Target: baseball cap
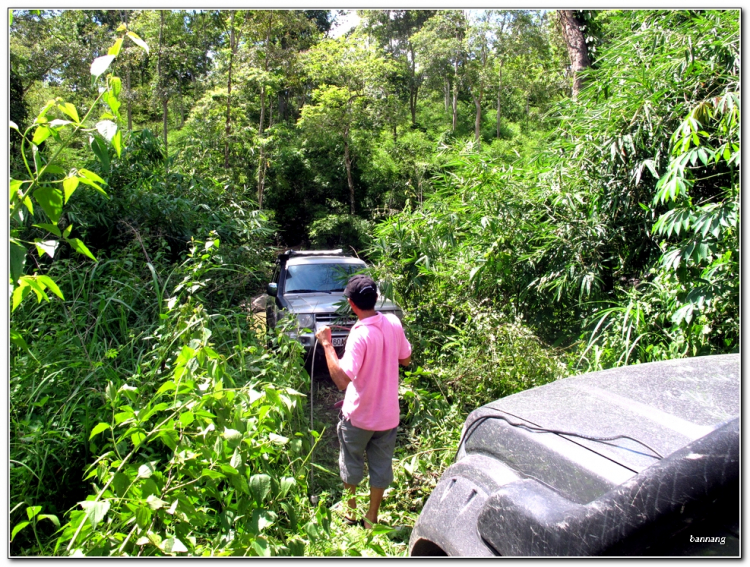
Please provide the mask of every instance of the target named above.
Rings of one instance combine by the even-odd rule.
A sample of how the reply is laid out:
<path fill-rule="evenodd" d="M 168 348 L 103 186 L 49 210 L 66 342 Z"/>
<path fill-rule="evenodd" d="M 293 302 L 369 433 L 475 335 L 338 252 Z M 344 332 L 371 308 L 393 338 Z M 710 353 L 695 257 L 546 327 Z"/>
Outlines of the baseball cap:
<path fill-rule="evenodd" d="M 351 299 L 356 302 L 359 299 L 364 299 L 372 297 L 377 297 L 377 287 L 373 279 L 365 275 L 359 274 L 353 276 L 349 279 L 344 292 L 344 296 Z"/>

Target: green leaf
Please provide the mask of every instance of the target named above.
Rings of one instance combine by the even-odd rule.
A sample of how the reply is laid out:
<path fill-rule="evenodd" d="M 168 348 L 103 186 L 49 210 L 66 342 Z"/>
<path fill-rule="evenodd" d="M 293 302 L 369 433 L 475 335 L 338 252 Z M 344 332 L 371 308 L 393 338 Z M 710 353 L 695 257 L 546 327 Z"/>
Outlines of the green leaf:
<path fill-rule="evenodd" d="M 255 474 L 249 480 L 250 489 L 256 502 L 260 505 L 268 495 L 271 489 L 271 477 L 265 474 Z"/>
<path fill-rule="evenodd" d="M 140 466 L 138 470 L 138 478 L 150 478 L 155 470 L 153 463 L 147 463 Z"/>
<path fill-rule="evenodd" d="M 46 519 L 49 520 L 58 528 L 60 527 L 60 522 L 57 516 L 56 515 L 48 514 L 40 514 L 37 519 L 40 520 Z"/>
<path fill-rule="evenodd" d="M 202 471 L 202 476 L 207 476 L 212 479 L 217 480 L 219 480 L 225 478 L 225 476 L 219 472 L 204 468 Z"/>
<path fill-rule="evenodd" d="M 122 86 L 121 78 L 112 76 L 110 79 L 110 87 L 112 95 L 117 98 L 121 92 Z"/>
<path fill-rule="evenodd" d="M 250 524 L 251 529 L 256 533 L 261 533 L 266 528 L 273 525 L 277 518 L 276 514 L 270 511 L 263 509 L 255 509 L 253 512 Z"/>
<path fill-rule="evenodd" d="M 281 436 L 270 432 L 269 436 L 269 440 L 273 443 L 283 445 L 287 443 L 288 443 L 289 439 L 287 437 Z"/>
<path fill-rule="evenodd" d="M 225 432 L 224 430 L 223 437 L 230 441 L 238 441 L 242 439 L 242 433 L 237 430 L 231 429 L 225 427 Z"/>
<path fill-rule="evenodd" d="M 58 237 L 62 237 L 61 232 L 57 226 L 47 223 L 39 223 L 32 226 L 46 230 L 51 233 Z"/>
<path fill-rule="evenodd" d="M 34 135 L 32 139 L 32 143 L 37 146 L 38 146 L 48 138 L 52 133 L 51 129 L 45 125 L 39 125 L 35 130 Z"/>
<path fill-rule="evenodd" d="M 12 281 L 15 285 L 23 274 L 23 270 L 25 265 L 26 257 L 27 252 L 25 248 L 15 241 L 11 240 L 9 249 L 10 253 L 10 273 Z"/>
<path fill-rule="evenodd" d="M 174 537 L 170 537 L 163 541 L 160 547 L 164 552 L 168 553 L 187 552 L 188 550 L 182 542 L 178 538 Z"/>
<path fill-rule="evenodd" d="M 194 419 L 195 419 L 193 413 L 189 411 L 180 414 L 179 419 L 183 426 L 187 427 L 188 426 L 192 423 L 193 423 Z"/>
<path fill-rule="evenodd" d="M 29 348 L 26 342 L 20 334 L 11 328 L 10 333 L 10 341 L 18 347 L 28 351 Z"/>
<path fill-rule="evenodd" d="M 13 299 L 12 308 L 13 312 L 17 308 L 26 296 L 31 289 L 25 281 L 21 281 L 18 287 L 14 288 L 13 294 L 12 301 Z"/>
<path fill-rule="evenodd" d="M 42 507 L 40 506 L 32 506 L 26 508 L 26 511 L 28 519 L 31 520 L 40 512 Z"/>
<path fill-rule="evenodd" d="M 82 168 L 77 171 L 84 178 L 100 184 L 107 184 L 105 180 L 95 173 L 85 168 Z"/>
<path fill-rule="evenodd" d="M 126 35 L 137 45 L 141 47 L 148 53 L 149 53 L 149 48 L 147 44 L 136 34 L 134 32 L 128 31 Z"/>
<path fill-rule="evenodd" d="M 35 239 L 34 242 L 40 257 L 44 254 L 46 254 L 52 258 L 53 258 L 56 250 L 60 242 L 56 240 L 51 240 L 43 241 L 40 239 Z"/>
<path fill-rule="evenodd" d="M 284 498 L 292 487 L 297 483 L 293 477 L 283 477 L 279 482 L 279 498 Z"/>
<path fill-rule="evenodd" d="M 113 55 L 107 55 L 96 58 L 92 63 L 90 71 L 91 75 L 97 78 L 105 72 L 106 72 L 112 62 L 116 57 Z"/>
<path fill-rule="evenodd" d="M 81 182 L 92 187 L 106 197 L 109 198 L 109 197 L 105 191 L 96 183 L 86 178 L 82 177 L 78 179 L 81 181 L 79 182 Z"/>
<path fill-rule="evenodd" d="M 44 275 L 38 275 L 37 278 L 39 282 L 43 284 L 48 288 L 56 295 L 61 299 L 65 300 L 61 291 L 54 280 L 48 276 Z"/>
<path fill-rule="evenodd" d="M 11 541 L 14 541 L 13 540 L 17 534 L 19 532 L 24 528 L 29 525 L 30 522 L 26 521 L 23 521 L 16 525 L 13 529 L 11 535 Z"/>
<path fill-rule="evenodd" d="M 97 131 L 101 134 L 104 139 L 110 142 L 113 137 L 117 131 L 117 127 L 116 123 L 109 120 L 103 120 L 96 124 Z"/>
<path fill-rule="evenodd" d="M 63 237 L 67 239 L 69 236 L 72 230 L 73 226 L 73 224 L 69 224 L 64 230 L 62 234 Z"/>
<path fill-rule="evenodd" d="M 34 193 L 34 197 L 54 224 L 58 222 L 62 213 L 63 201 L 63 196 L 60 190 L 51 186 L 44 186 L 37 189 Z"/>
<path fill-rule="evenodd" d="M 146 439 L 146 435 L 141 431 L 135 431 L 131 436 L 131 440 L 135 448 L 137 448 Z"/>
<path fill-rule="evenodd" d="M 70 103 L 64 103 L 62 104 L 58 104 L 58 108 L 64 113 L 72 119 L 76 124 L 80 123 L 80 119 L 76 109 L 74 105 Z"/>
<path fill-rule="evenodd" d="M 158 497 L 152 494 L 147 497 L 146 501 L 150 509 L 155 510 L 165 507 L 168 503 L 162 500 Z"/>
<path fill-rule="evenodd" d="M 79 184 L 79 179 L 77 176 L 68 177 L 63 180 L 63 184 L 64 202 L 66 204 L 73 193 L 77 188 Z"/>
<path fill-rule="evenodd" d="M 136 509 L 135 514 L 136 522 L 139 528 L 145 529 L 149 526 L 152 514 L 151 509 L 145 506 L 140 506 Z"/>
<path fill-rule="evenodd" d="M 71 246 L 75 250 L 81 254 L 88 257 L 94 261 L 97 261 L 94 255 L 92 254 L 81 240 L 76 238 L 71 238 L 66 240 Z"/>
<path fill-rule="evenodd" d="M 108 55 L 110 55 L 116 57 L 120 52 L 123 41 L 123 38 L 118 38 L 115 42 L 108 50 Z"/>
<path fill-rule="evenodd" d="M 104 422 L 100 422 L 93 428 L 89 437 L 89 439 L 91 439 L 96 435 L 108 429 L 111 429 L 111 425 L 108 423 Z"/>
<path fill-rule="evenodd" d="M 100 501 L 96 502 L 90 501 L 83 501 L 79 503 L 86 512 L 86 516 L 94 530 L 96 527 L 106 515 L 110 507 L 109 501 Z"/>
<path fill-rule="evenodd" d="M 264 557 L 271 557 L 271 551 L 268 542 L 262 538 L 258 538 L 253 540 L 251 544 L 253 548 L 259 556 Z"/>
<path fill-rule="evenodd" d="M 118 129 L 110 141 L 117 154 L 118 158 L 121 157 L 122 143 L 122 137 L 121 130 Z"/>
<path fill-rule="evenodd" d="M 94 153 L 102 165 L 105 172 L 109 172 L 110 162 L 107 148 L 99 139 L 95 137 L 91 137 L 90 142 L 91 148 Z"/>

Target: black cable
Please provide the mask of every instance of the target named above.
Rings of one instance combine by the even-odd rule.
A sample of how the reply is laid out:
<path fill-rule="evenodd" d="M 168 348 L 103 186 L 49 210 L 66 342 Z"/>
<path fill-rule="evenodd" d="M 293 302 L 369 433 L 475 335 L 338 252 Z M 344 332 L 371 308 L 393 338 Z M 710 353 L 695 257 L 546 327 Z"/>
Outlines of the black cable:
<path fill-rule="evenodd" d="M 496 416 L 492 415 L 483 415 L 478 418 L 468 427 L 459 443 L 454 459 L 455 463 L 461 448 L 481 424 L 490 419 L 502 419 L 510 425 L 514 427 L 519 427 L 532 432 L 550 433 L 581 438 L 593 441 L 611 441 L 622 438 L 631 440 L 643 446 L 655 454 L 660 460 L 664 457 L 650 446 L 643 442 L 627 435 L 617 435 L 609 437 L 601 437 L 591 436 L 575 432 L 571 432 L 534 426 L 523 423 L 519 423 L 513 422 L 503 415 Z M 502 413 L 508 413 L 493 407 L 484 408 Z"/>

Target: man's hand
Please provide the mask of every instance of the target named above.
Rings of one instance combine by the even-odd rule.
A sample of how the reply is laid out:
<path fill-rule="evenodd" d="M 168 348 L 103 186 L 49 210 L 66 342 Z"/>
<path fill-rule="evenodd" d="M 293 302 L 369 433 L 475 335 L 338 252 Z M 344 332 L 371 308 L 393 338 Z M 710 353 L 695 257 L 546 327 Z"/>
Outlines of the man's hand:
<path fill-rule="evenodd" d="M 331 329 L 327 326 L 323 326 L 317 331 L 315 335 L 318 340 L 320 345 L 325 348 L 327 345 L 331 344 Z"/>

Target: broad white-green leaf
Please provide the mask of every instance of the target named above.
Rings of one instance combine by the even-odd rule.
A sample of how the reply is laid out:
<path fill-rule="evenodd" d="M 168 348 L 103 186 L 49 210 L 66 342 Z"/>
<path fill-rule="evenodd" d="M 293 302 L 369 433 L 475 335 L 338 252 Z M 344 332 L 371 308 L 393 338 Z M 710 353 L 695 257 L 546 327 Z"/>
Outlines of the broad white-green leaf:
<path fill-rule="evenodd" d="M 152 494 L 147 497 L 146 501 L 147 505 L 153 510 L 156 510 L 165 507 L 167 503 L 156 496 Z"/>
<path fill-rule="evenodd" d="M 165 540 L 160 546 L 163 551 L 167 553 L 187 552 L 188 550 L 182 542 L 178 538 L 174 537 L 170 537 Z"/>
<path fill-rule="evenodd" d="M 270 433 L 269 436 L 269 440 L 274 443 L 282 445 L 287 443 L 290 440 L 286 437 L 282 436 L 272 433 Z"/>
<path fill-rule="evenodd" d="M 11 120 L 10 123 L 10 128 L 15 130 L 19 132 L 20 134 L 20 131 L 17 125 L 14 121 Z"/>
<path fill-rule="evenodd" d="M 49 276 L 43 275 L 38 275 L 37 278 L 39 282 L 47 287 L 51 291 L 60 298 L 64 299 L 63 295 L 61 291 L 55 282 Z"/>
<path fill-rule="evenodd" d="M 40 257 L 44 254 L 46 254 L 52 258 L 53 258 L 56 250 L 60 242 L 56 240 L 49 240 L 43 241 L 36 238 L 34 242 Z"/>
<path fill-rule="evenodd" d="M 100 501 L 96 502 L 90 501 L 83 501 L 79 503 L 86 512 L 86 515 L 93 529 L 97 528 L 96 527 L 106 515 L 110 507 L 109 501 Z"/>
<path fill-rule="evenodd" d="M 103 120 L 96 124 L 97 131 L 109 142 L 117 131 L 117 125 L 113 122 L 109 120 Z"/>
<path fill-rule="evenodd" d="M 106 72 L 112 62 L 116 57 L 112 55 L 107 55 L 96 58 L 92 63 L 91 67 L 90 72 L 94 77 L 98 77 Z"/>
<path fill-rule="evenodd" d="M 137 45 L 141 47 L 148 53 L 149 53 L 149 48 L 145 41 L 142 40 L 138 35 L 131 31 L 129 31 L 126 35 Z"/>
<path fill-rule="evenodd" d="M 155 470 L 153 463 L 147 463 L 140 466 L 138 470 L 138 477 L 143 478 L 150 478 Z"/>
<path fill-rule="evenodd" d="M 242 439 L 242 433 L 237 430 L 232 429 L 224 427 L 226 428 L 223 434 L 224 438 L 230 441 L 238 441 Z"/>

